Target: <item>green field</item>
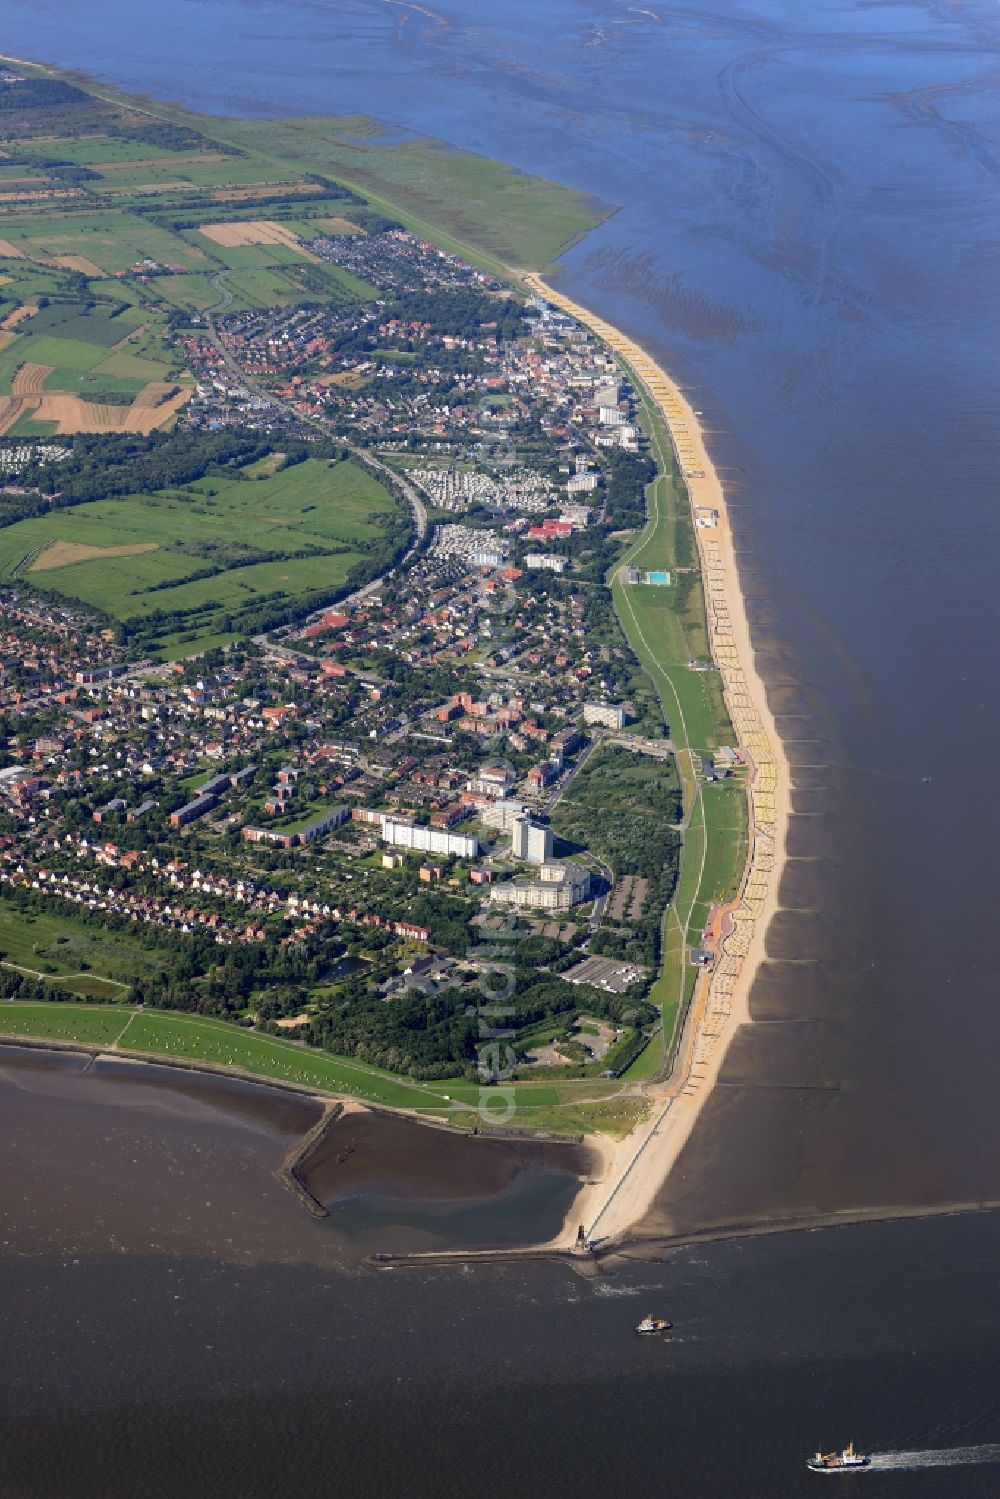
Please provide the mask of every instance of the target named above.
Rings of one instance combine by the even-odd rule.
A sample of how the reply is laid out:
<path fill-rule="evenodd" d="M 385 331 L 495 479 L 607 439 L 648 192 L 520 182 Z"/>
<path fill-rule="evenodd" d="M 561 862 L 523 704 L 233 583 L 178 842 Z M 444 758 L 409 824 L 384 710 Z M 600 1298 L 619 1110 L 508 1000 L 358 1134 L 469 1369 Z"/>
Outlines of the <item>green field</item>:
<path fill-rule="evenodd" d="M 142 313 L 123 304 L 68 302 L 51 302 L 37 311 L 30 320 L 28 327 L 32 335 L 46 334 L 54 338 L 75 340 L 104 347 L 109 349 L 135 330 L 143 321 Z"/>
<path fill-rule="evenodd" d="M 678 1024 L 692 995 L 698 971 L 687 962 L 688 949 L 698 944 L 712 904 L 734 898 L 747 856 L 749 816 L 743 779 L 705 786 L 698 775 L 700 756 L 720 745 L 734 745 L 735 735 L 723 700 L 719 673 L 690 670 L 688 660 L 709 660 L 708 637 L 689 500 L 675 465 L 661 416 L 648 402 L 643 404 L 643 420 L 660 473 L 648 491 L 649 523 L 622 561 L 643 570 L 665 569 L 671 573 L 671 586 L 625 585 L 616 574 L 612 587 L 615 607 L 627 638 L 657 691 L 675 745 L 684 798 L 685 824 L 680 874 L 675 896 L 664 917 L 662 968 L 649 996 L 662 1014 L 662 1032 L 624 1076 L 631 1081 L 649 1077 L 661 1068 L 676 1038 Z"/>
<path fill-rule="evenodd" d="M 327 1092 L 357 1096 L 365 1101 L 441 1115 L 456 1110 L 457 1122 L 470 1117 L 467 1111 L 492 1092 L 468 1083 L 451 1081 L 424 1083 L 399 1078 L 348 1058 L 338 1057 L 297 1043 L 254 1033 L 231 1023 L 169 1011 L 152 1011 L 94 1005 L 0 1001 L 0 1035 L 75 1042 L 95 1046 L 118 1046 L 121 1050 L 203 1064 L 207 1067 L 232 1068 L 263 1078 Z M 512 1123 L 573 1133 L 591 1128 L 614 1134 L 626 1133 L 642 1106 L 632 1099 L 615 1098 L 612 1085 L 592 1084 L 574 1088 L 526 1084 L 516 1088 L 517 1112 Z"/>
<path fill-rule="evenodd" d="M 526 175 L 505 164 L 428 139 L 416 139 L 402 144 L 384 145 L 377 121 L 361 119 L 304 118 L 265 121 L 228 119 L 203 122 L 209 134 L 287 167 L 324 174 L 355 189 L 372 203 L 447 249 L 469 256 L 499 274 L 516 269 L 543 269 L 610 213 L 610 208 L 558 183 Z M 198 119 L 171 108 L 171 118 Z"/>
<path fill-rule="evenodd" d="M 327 594 L 343 584 L 366 542 L 385 534 L 377 519 L 395 512 L 395 501 L 377 481 L 352 463 L 309 459 L 267 477 L 204 479 L 180 488 L 87 503 L 0 529 L 0 580 L 18 576 L 87 603 L 118 620 L 139 622 L 156 613 L 147 630 L 151 646 L 160 647 L 193 629 L 197 639 L 240 633 L 239 617 L 271 595 L 291 599 Z M 46 565 L 46 549 L 57 543 L 101 549 L 109 554 L 65 562 L 69 553 L 49 554 L 58 565 Z M 150 547 L 139 553 L 112 555 L 114 548 Z M 215 568 L 211 576 L 191 576 Z"/>
<path fill-rule="evenodd" d="M 155 974 L 163 967 L 157 951 L 132 940 L 127 934 L 95 927 L 66 915 L 43 912 L 23 912 L 4 902 L 0 902 L 0 957 L 7 965 L 53 977 L 63 987 L 64 977 L 83 975 L 93 981 L 109 980 L 117 991 L 138 974 Z"/>
<path fill-rule="evenodd" d="M 0 1001 L 0 1036 L 21 1036 L 41 1040 L 74 1041 L 97 1046 L 110 1045 L 122 1031 L 128 1015 L 120 1009 L 110 1010 L 99 1006 L 46 1003 L 20 1004 L 16 1002 Z"/>

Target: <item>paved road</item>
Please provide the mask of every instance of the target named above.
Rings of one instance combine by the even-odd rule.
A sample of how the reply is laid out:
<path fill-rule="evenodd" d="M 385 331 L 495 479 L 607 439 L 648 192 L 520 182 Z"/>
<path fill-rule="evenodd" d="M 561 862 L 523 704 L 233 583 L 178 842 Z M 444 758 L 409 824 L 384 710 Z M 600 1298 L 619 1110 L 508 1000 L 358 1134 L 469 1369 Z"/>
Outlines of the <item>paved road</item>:
<path fill-rule="evenodd" d="M 603 735 L 598 732 L 594 736 L 593 741 L 579 757 L 573 766 L 560 781 L 541 809 L 543 813 L 550 814 L 577 777 L 603 741 Z"/>
<path fill-rule="evenodd" d="M 412 542 L 396 566 L 401 568 L 417 551 L 428 533 L 428 519 L 425 504 L 414 486 L 402 475 L 386 464 L 369 450 L 351 442 L 335 431 L 327 418 L 319 416 L 302 416 L 290 403 L 279 399 L 252 377 L 246 374 L 222 341 L 214 321 L 214 314 L 222 311 L 233 302 L 233 295 L 224 284 L 224 271 L 211 278 L 211 284 L 222 293 L 222 300 L 204 314 L 209 337 L 228 369 L 240 379 L 242 383 L 267 405 L 291 410 L 297 419 L 313 425 L 386 481 L 389 487 L 402 495 L 410 508 L 415 532 Z M 375 579 L 343 600 L 343 604 L 352 605 L 378 587 L 382 579 Z M 387 577 L 395 570 L 390 568 Z"/>
<path fill-rule="evenodd" d="M 219 302 L 206 312 L 206 317 L 215 337 L 214 323 L 212 323 L 212 314 L 216 312 L 222 312 L 234 301 L 234 295 L 225 283 L 226 271 L 221 271 L 209 278 L 209 284 L 222 295 Z M 219 346 L 216 339 L 216 346 Z"/>

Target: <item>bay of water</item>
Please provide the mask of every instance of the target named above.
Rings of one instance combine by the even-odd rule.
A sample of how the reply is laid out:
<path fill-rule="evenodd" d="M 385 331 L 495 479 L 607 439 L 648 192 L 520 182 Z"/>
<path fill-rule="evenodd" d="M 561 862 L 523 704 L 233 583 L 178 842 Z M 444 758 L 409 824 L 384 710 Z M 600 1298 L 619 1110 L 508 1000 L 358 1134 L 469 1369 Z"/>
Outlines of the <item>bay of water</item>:
<path fill-rule="evenodd" d="M 175 0 L 137 15 L 131 2 L 0 4 L 3 50 L 82 68 L 117 84 L 209 110 L 254 113 L 367 113 L 563 180 L 621 208 L 566 258 L 563 287 L 636 336 L 692 389 L 729 491 L 760 660 L 796 771 L 790 864 L 749 1026 L 732 1047 L 720 1086 L 646 1226 L 648 1234 L 828 1210 L 929 1205 L 1000 1198 L 997 987 L 1000 949 L 990 908 L 998 882 L 997 701 L 999 112 L 1000 21 L 990 0 L 721 0 L 709 7 L 609 0 L 455 0 L 427 7 L 368 0 Z M 149 1384 L 128 1388 L 135 1334 L 114 1299 L 111 1261 L 88 1256 L 76 1294 L 45 1253 L 15 1263 L 24 1322 L 64 1284 L 52 1332 L 101 1308 L 99 1343 L 82 1338 L 67 1369 L 107 1368 L 89 1393 L 92 1432 L 144 1435 L 157 1461 L 126 1469 L 119 1492 L 174 1493 L 162 1444 L 176 1431 L 179 1461 L 208 1461 L 212 1420 L 258 1459 L 240 1478 L 214 1469 L 195 1492 L 259 1493 L 285 1459 L 328 1456 L 269 1492 L 395 1494 L 616 1492 L 635 1479 L 686 1495 L 798 1493 L 800 1446 L 855 1437 L 879 1447 L 973 1446 L 995 1440 L 996 1330 L 990 1319 L 997 1220 L 986 1217 L 888 1225 L 714 1246 L 624 1274 L 611 1293 L 543 1268 L 400 1280 L 338 1271 L 329 1323 L 314 1268 L 190 1260 L 188 1315 L 253 1304 L 226 1319 L 232 1368 L 261 1337 L 242 1400 L 223 1379 L 215 1405 L 188 1387 L 196 1349 L 188 1324 L 148 1316 Z M 22 1400 L 14 1452 L 81 1427 L 52 1354 L 43 1372 L 12 1339 L 7 1379 L 46 1395 L 46 1414 Z M 987 1494 L 1000 1490 L 1000 1472 L 969 1466 L 865 1477 L 879 1493 Z M 649 1302 L 700 1329 L 661 1365 L 625 1331 Z M 165 1261 L 114 1261 L 130 1306 L 145 1305 Z M 112 1488 L 31 1488 L 19 1468 L 15 1493 L 114 1493 Z"/>
<path fill-rule="evenodd" d="M 480 1179 L 454 1155 L 448 1181 L 436 1187 L 411 1144 L 411 1190 L 394 1198 L 367 1194 L 354 1155 L 349 1199 L 338 1202 L 331 1162 L 310 1180 L 334 1201 L 329 1219 L 313 1219 L 274 1176 L 289 1146 L 319 1117 L 317 1104 L 269 1087 L 165 1069 L 0 1048 L 3 1189 L 0 1204 L 0 1487 L 4 1499 L 178 1499 L 182 1496 L 399 1499 L 627 1492 L 636 1486 L 697 1499 L 735 1492 L 749 1499 L 790 1499 L 813 1492 L 803 1461 L 814 1443 L 855 1439 L 899 1467 L 866 1475 L 866 1492 L 889 1496 L 995 1495 L 1000 1424 L 994 1394 L 1000 1371 L 1000 1307 L 991 1291 L 1000 1244 L 1000 1215 L 877 1225 L 698 1245 L 605 1265 L 595 1280 L 553 1264 L 509 1262 L 472 1268 L 369 1270 L 362 1258 L 372 1247 L 434 1247 L 444 1239 L 511 1238 L 518 1222 L 544 1232 L 560 1219 L 559 1186 L 550 1169 L 515 1175 L 501 1142 L 456 1142 L 486 1154 Z M 632 1327 L 649 1310 L 675 1322 L 669 1340 L 637 1339 Z"/>

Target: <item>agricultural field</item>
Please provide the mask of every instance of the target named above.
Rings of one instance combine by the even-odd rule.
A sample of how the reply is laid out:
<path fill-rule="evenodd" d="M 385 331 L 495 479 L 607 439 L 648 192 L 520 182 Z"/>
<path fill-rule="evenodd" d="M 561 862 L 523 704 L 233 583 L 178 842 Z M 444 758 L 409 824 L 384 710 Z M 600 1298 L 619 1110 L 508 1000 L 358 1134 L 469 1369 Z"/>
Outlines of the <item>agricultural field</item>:
<path fill-rule="evenodd" d="M 489 266 L 545 267 L 612 210 L 571 189 L 525 175 L 501 163 L 420 138 L 388 144 L 376 122 L 361 118 L 308 118 L 264 121 L 215 118 L 144 100 L 140 111 L 129 97 L 103 87 L 100 98 L 75 85 L 67 85 L 61 103 L 5 115 L 9 135 L 0 182 L 0 252 L 39 262 L 73 258 L 78 264 L 64 267 L 87 275 L 128 273 L 145 258 L 197 274 L 220 264 L 211 240 L 196 233 L 200 226 L 242 219 L 280 221 L 294 234 L 364 232 L 374 222 L 397 221 Z M 43 79 L 49 71 L 26 69 L 32 79 Z M 53 165 L 52 141 L 58 141 L 58 165 Z"/>
<path fill-rule="evenodd" d="M 50 283 L 39 284 L 35 276 L 25 281 L 17 271 L 3 289 L 5 330 L 0 360 L 0 431 L 21 435 L 38 430 L 64 433 L 125 430 L 143 433 L 169 426 L 192 387 L 159 339 L 163 321 L 131 303 L 128 297 L 56 296 Z"/>
<path fill-rule="evenodd" d="M 614 210 L 560 184 L 528 176 L 500 162 L 419 137 L 401 144 L 385 144 L 378 122 L 364 118 L 338 119 L 306 118 L 261 121 L 229 119 L 206 122 L 216 139 L 283 164 L 336 179 L 365 196 L 373 207 L 399 218 L 410 228 L 502 275 L 510 268 L 543 269 Z M 171 109 L 171 118 L 194 121 L 201 118 Z"/>
<path fill-rule="evenodd" d="M 395 501 L 379 483 L 354 464 L 311 458 L 273 473 L 257 471 L 245 477 L 202 479 L 182 487 L 82 504 L 0 529 L 0 580 L 18 576 L 81 601 L 142 632 L 144 646 L 170 651 L 170 644 L 190 644 L 190 631 L 196 640 L 240 634 L 242 621 L 266 598 L 321 600 L 344 583 L 368 543 L 385 539 L 386 525 L 397 517 Z"/>

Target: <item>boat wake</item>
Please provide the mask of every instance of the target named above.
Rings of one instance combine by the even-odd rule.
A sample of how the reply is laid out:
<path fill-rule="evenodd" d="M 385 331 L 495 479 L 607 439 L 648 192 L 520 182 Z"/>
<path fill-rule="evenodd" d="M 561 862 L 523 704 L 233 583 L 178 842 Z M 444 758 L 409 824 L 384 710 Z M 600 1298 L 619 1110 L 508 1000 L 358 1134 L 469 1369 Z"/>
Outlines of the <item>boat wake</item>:
<path fill-rule="evenodd" d="M 894 1469 L 902 1470 L 1000 1462 L 1000 1443 L 945 1449 L 932 1449 L 875 1453 L 870 1456 L 869 1469 L 881 1470 Z"/>

